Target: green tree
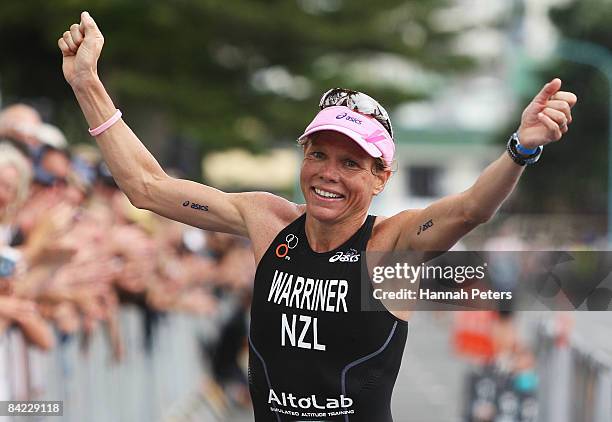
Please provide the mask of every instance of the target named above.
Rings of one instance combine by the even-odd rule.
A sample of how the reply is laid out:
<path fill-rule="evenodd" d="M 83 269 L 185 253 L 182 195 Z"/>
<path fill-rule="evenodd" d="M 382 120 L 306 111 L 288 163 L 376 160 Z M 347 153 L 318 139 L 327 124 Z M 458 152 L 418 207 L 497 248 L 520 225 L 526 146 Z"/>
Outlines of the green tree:
<path fill-rule="evenodd" d="M 158 2 L 143 0 L 59 0 L 53 1 L 34 0 L 25 2 L 1 2 L 0 7 L 0 88 L 7 102 L 25 98 L 48 98 L 54 109 L 52 118 L 76 138 L 82 137 L 84 123 L 73 97 L 61 74 L 61 57 L 55 41 L 78 18 L 81 10 L 88 10 L 100 26 L 106 41 L 100 64 L 100 74 L 126 118 L 137 129 L 153 123 L 165 132 L 200 140 L 205 151 L 239 145 L 259 149 L 274 141 L 295 139 L 314 112 L 321 92 L 335 86 L 346 86 L 368 92 L 390 108 L 399 102 L 424 95 L 423 87 L 405 86 L 400 89 L 389 80 L 387 65 L 391 58 L 412 60 L 428 72 L 442 74 L 470 67 L 469 59 L 453 54 L 450 43 L 457 34 L 432 27 L 432 14 L 450 4 L 449 0 L 414 1 L 390 0 L 375 2 L 359 0 L 177 0 Z"/>
<path fill-rule="evenodd" d="M 575 92 L 579 98 L 577 106 L 572 110 L 573 120 L 569 131 L 560 142 L 546 149 L 539 163 L 528 170 L 529 176 L 522 181 L 520 195 L 514 202 L 516 210 L 527 212 L 545 212 L 606 214 L 608 186 L 607 180 L 608 156 L 608 132 L 610 128 L 608 118 L 609 102 L 608 95 L 609 89 L 607 79 L 595 68 L 558 57 L 536 72 L 543 82 L 559 76 L 564 82 L 563 89 Z M 574 2 L 562 9 L 553 10 L 552 17 L 563 38 L 585 41 L 596 44 L 612 51 L 612 3 L 601 0 L 583 0 Z M 524 104 L 531 98 L 524 98 Z"/>

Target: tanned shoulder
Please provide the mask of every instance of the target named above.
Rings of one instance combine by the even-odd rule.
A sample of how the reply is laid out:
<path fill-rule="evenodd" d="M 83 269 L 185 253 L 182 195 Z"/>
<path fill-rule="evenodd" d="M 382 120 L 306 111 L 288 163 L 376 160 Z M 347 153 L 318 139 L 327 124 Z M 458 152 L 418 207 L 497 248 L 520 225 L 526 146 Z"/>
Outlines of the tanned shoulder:
<path fill-rule="evenodd" d="M 276 195 L 266 192 L 247 192 L 249 193 L 231 194 L 236 196 L 235 200 L 241 214 L 246 224 L 248 232 L 248 236 L 252 243 L 257 264 L 270 244 L 280 231 L 300 216 L 303 212 L 303 206 L 294 203 Z"/>

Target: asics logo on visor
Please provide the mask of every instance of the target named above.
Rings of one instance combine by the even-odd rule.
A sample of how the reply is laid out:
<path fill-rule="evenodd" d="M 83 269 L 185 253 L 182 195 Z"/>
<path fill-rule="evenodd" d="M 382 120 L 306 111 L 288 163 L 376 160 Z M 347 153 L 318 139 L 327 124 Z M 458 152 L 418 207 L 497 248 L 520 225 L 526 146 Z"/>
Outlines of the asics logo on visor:
<path fill-rule="evenodd" d="M 342 113 L 338 115 L 337 114 L 336 119 L 345 119 L 354 123 L 361 125 L 362 121 L 354 117 L 348 116 L 348 114 L 346 113 Z"/>

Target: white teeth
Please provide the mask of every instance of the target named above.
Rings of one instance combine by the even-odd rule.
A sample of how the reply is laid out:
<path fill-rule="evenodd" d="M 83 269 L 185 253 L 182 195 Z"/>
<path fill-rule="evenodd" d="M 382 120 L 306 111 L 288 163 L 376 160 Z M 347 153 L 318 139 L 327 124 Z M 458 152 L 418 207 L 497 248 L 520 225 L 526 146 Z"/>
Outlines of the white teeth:
<path fill-rule="evenodd" d="M 318 195 L 329 198 L 339 198 L 342 196 L 337 194 L 336 194 L 318 189 L 319 188 L 315 188 L 315 191 Z"/>

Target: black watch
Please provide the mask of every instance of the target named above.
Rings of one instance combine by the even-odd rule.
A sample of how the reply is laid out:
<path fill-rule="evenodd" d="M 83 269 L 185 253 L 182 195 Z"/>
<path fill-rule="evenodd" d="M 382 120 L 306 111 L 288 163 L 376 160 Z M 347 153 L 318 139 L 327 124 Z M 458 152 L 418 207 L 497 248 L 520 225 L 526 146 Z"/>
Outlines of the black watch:
<path fill-rule="evenodd" d="M 526 155 L 519 151 L 520 143 L 519 137 L 517 131 L 510 136 L 507 145 L 507 151 L 508 153 L 515 163 L 522 166 L 535 164 L 539 159 L 541 155 L 543 150 L 543 146 L 538 146 L 534 152 L 530 154 Z"/>

